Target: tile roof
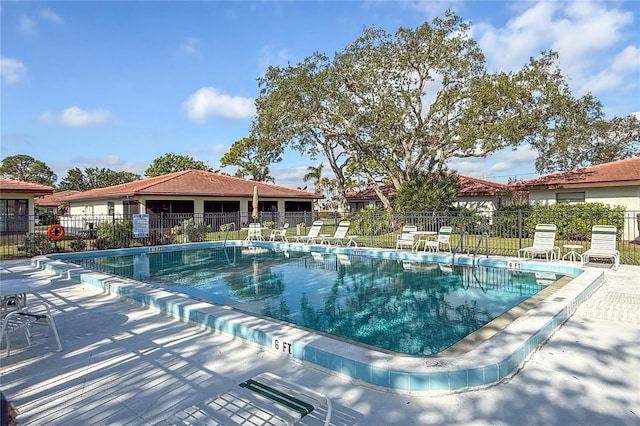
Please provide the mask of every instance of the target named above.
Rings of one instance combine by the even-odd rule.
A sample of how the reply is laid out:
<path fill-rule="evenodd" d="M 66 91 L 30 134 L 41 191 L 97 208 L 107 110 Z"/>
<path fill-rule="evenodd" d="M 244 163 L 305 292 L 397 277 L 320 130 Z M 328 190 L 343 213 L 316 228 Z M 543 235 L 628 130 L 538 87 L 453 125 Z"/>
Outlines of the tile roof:
<path fill-rule="evenodd" d="M 627 159 L 549 175 L 515 183 L 510 186 L 516 189 L 529 189 L 575 188 L 596 187 L 627 186 L 640 185 L 640 157 L 635 157 Z"/>
<path fill-rule="evenodd" d="M 0 192 L 5 193 L 27 193 L 37 195 L 45 195 L 53 193 L 54 188 L 50 186 L 43 185 L 0 177 Z"/>
<path fill-rule="evenodd" d="M 503 194 L 507 191 L 508 186 L 504 184 L 485 180 L 466 176 L 459 175 L 460 189 L 457 197 L 484 196 L 490 196 Z M 375 192 L 371 187 L 363 190 L 350 192 L 345 195 L 349 199 L 356 199 L 365 200 L 378 198 Z M 383 193 L 387 196 L 391 196 L 395 195 L 395 188 L 391 183 L 380 187 Z"/>
<path fill-rule="evenodd" d="M 195 196 L 218 197 L 252 197 L 254 185 L 258 187 L 259 197 L 320 199 L 322 195 L 267 183 L 248 180 L 200 170 L 187 170 L 161 176 L 149 178 L 109 187 L 90 190 L 64 197 L 61 201 L 73 201 L 131 196 Z"/>
<path fill-rule="evenodd" d="M 80 193 L 82 191 L 70 190 L 65 190 L 67 191 L 56 192 L 50 195 L 47 195 L 41 198 L 35 198 L 35 204 L 41 207 L 57 207 L 61 204 L 61 199 L 69 195 Z"/>

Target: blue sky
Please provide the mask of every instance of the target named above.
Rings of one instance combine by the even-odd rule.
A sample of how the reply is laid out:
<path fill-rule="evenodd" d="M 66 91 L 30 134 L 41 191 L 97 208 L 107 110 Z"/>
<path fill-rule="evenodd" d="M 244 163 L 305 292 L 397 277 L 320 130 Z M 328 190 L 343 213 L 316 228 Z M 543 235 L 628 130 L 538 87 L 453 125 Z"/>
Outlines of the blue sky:
<path fill-rule="evenodd" d="M 353 42 L 365 27 L 373 26 L 394 33 L 400 27 L 414 28 L 450 9 L 472 24 L 472 35 L 484 50 L 489 70 L 517 70 L 542 50 L 558 50 L 560 65 L 576 97 L 591 91 L 603 104 L 608 118 L 640 112 L 640 1 L 494 1 L 353 1 L 309 2 L 305 1 L 117 2 L 2 2 L 1 6 L 1 158 L 22 153 L 46 163 L 62 180 L 70 168 L 100 167 L 142 174 L 154 159 L 168 153 L 188 155 L 215 168 L 232 143 L 248 135 L 259 90 L 257 80 L 270 65 L 296 64 L 316 51 L 331 55 Z M 455 161 L 451 165 L 462 174 L 503 182 L 512 177 L 527 179 L 537 176 L 533 165 L 537 155 L 526 147 L 496 153 L 491 158 Z M 319 164 L 295 153 L 286 153 L 283 162 L 271 166 L 277 184 L 300 188 L 308 166 Z"/>

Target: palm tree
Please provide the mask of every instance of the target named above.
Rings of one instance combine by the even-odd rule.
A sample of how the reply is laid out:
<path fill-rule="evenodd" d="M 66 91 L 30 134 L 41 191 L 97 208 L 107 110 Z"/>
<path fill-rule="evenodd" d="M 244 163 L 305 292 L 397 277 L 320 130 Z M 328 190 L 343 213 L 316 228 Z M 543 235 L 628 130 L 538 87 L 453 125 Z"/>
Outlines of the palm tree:
<path fill-rule="evenodd" d="M 305 182 L 312 180 L 314 185 L 315 192 L 320 193 L 322 189 L 319 184 L 322 174 L 323 163 L 321 163 L 316 167 L 312 166 L 308 166 L 306 175 L 304 175 L 303 180 Z"/>
<path fill-rule="evenodd" d="M 303 181 L 306 182 L 312 180 L 314 185 L 314 189 L 315 193 L 321 193 L 322 189 L 319 183 L 321 179 L 323 164 L 324 163 L 320 163 L 317 167 L 312 166 L 308 166 L 307 172 L 303 177 Z M 317 205 L 320 210 L 320 200 L 316 200 Z"/>

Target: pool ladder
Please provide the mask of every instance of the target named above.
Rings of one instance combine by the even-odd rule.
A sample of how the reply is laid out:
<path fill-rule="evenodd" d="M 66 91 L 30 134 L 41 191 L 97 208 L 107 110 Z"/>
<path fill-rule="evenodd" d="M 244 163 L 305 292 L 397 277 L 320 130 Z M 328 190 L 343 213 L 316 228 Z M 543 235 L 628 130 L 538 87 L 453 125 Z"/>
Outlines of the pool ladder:
<path fill-rule="evenodd" d="M 485 254 L 488 259 L 489 253 L 489 236 L 487 232 L 483 232 L 475 248 L 473 255 L 472 267 L 478 266 L 479 262 L 479 258 L 477 258 L 481 245 L 483 241 L 485 242 L 486 252 Z M 463 245 L 463 242 L 466 237 L 468 243 L 468 237 L 469 235 L 467 231 L 461 231 L 459 240 L 456 246 L 453 251 L 451 259 L 451 265 L 454 266 L 456 253 L 458 254 Z M 470 254 L 468 250 L 466 254 Z"/>
<path fill-rule="evenodd" d="M 223 247 L 226 247 L 226 244 L 228 240 L 228 236 L 231 229 L 232 227 L 234 231 L 236 230 L 235 223 L 236 222 L 231 222 L 226 225 L 233 225 L 228 227 L 225 234 L 225 237 L 223 245 Z"/>

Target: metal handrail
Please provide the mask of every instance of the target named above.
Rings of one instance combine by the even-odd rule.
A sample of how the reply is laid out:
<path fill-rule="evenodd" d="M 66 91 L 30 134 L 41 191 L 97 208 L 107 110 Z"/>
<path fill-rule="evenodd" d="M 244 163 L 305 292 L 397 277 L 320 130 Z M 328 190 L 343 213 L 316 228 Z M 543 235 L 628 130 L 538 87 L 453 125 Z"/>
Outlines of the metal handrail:
<path fill-rule="evenodd" d="M 223 245 L 223 247 L 226 247 L 226 244 L 228 239 L 228 235 L 231 229 L 231 227 L 228 227 L 225 234 L 225 239 Z M 235 222 L 231 222 L 226 225 L 233 225 L 233 229 L 235 232 L 236 228 Z"/>
<path fill-rule="evenodd" d="M 460 238 L 457 243 L 456 246 L 452 252 L 451 263 L 452 267 L 454 264 L 454 260 L 455 256 L 458 252 L 458 250 L 462 247 L 463 241 L 464 236 L 469 234 L 468 233 L 467 231 L 461 230 L 460 234 Z"/>
<path fill-rule="evenodd" d="M 489 235 L 487 232 L 483 232 L 480 237 L 475 249 L 474 254 L 473 256 L 476 257 L 479 251 L 480 246 L 483 240 L 486 242 L 486 256 L 488 259 L 489 255 Z"/>

